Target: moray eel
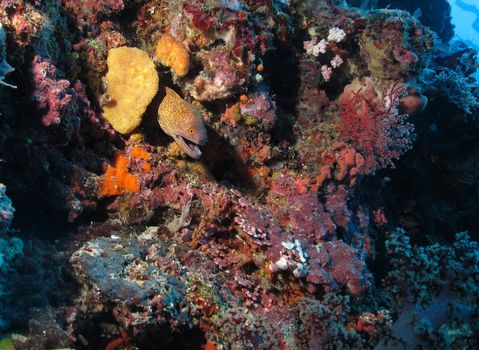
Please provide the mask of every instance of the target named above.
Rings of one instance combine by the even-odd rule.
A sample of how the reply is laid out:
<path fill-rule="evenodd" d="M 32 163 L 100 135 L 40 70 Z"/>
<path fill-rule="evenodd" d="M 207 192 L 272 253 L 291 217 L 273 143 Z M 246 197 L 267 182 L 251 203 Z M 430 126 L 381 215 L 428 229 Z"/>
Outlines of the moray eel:
<path fill-rule="evenodd" d="M 183 151 L 189 156 L 194 159 L 199 159 L 202 153 L 199 147 L 205 145 L 207 140 L 207 133 L 202 116 L 196 108 L 184 100 L 174 91 L 166 86 L 166 94 L 160 104 L 158 111 L 158 121 L 163 131 L 174 139 Z"/>

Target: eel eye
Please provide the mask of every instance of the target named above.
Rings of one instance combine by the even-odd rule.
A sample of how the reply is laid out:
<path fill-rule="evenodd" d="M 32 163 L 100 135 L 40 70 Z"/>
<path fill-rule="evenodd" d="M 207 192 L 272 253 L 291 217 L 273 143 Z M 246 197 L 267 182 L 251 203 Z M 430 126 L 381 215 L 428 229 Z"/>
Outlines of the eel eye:
<path fill-rule="evenodd" d="M 188 131 L 189 134 L 192 135 L 193 135 L 195 131 L 194 132 L 194 128 L 189 128 Z"/>

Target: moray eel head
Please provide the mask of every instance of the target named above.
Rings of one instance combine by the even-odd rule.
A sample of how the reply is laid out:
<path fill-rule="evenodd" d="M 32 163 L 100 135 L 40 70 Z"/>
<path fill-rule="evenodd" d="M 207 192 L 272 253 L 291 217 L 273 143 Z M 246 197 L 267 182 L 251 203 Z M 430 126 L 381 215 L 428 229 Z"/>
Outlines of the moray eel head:
<path fill-rule="evenodd" d="M 181 133 L 171 135 L 184 152 L 189 156 L 194 159 L 199 159 L 202 155 L 202 153 L 199 146 L 205 146 L 207 139 L 206 134 L 206 130 L 203 123 L 198 123 L 198 125 L 190 125 L 186 126 L 187 132 L 180 134 Z"/>
<path fill-rule="evenodd" d="M 200 147 L 205 145 L 207 140 L 207 132 L 204 123 L 203 118 L 198 110 L 192 105 L 183 99 L 175 92 L 171 89 L 166 87 L 166 94 L 160 104 L 158 112 L 158 119 L 160 126 L 166 134 L 172 137 L 184 152 L 193 159 L 199 159 L 202 154 Z"/>

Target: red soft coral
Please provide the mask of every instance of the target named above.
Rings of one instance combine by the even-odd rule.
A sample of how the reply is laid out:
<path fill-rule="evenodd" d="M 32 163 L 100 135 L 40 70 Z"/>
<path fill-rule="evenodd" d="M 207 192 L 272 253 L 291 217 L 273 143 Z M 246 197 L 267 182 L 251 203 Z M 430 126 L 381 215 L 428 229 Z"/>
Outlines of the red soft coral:
<path fill-rule="evenodd" d="M 39 108 L 42 112 L 42 122 L 45 126 L 56 125 L 60 124 L 62 118 L 69 115 L 74 114 L 74 98 L 75 92 L 68 80 L 57 78 L 57 68 L 47 59 L 43 59 L 39 56 L 35 56 L 32 65 L 32 71 L 34 87 L 33 98 Z"/>
<path fill-rule="evenodd" d="M 376 93 L 374 85 L 371 80 L 367 79 L 365 83 L 355 81 L 346 88 L 340 99 L 341 109 L 340 116 L 341 126 L 340 124 L 341 139 L 349 143 L 363 155 L 365 160 L 365 173 L 372 173 L 379 169 L 394 165 L 393 161 L 410 149 L 414 138 L 414 129 L 412 124 L 406 122 L 407 115 L 400 115 L 397 108 L 400 98 L 404 93 L 404 84 L 399 81 L 392 83 L 383 89 L 381 93 Z"/>

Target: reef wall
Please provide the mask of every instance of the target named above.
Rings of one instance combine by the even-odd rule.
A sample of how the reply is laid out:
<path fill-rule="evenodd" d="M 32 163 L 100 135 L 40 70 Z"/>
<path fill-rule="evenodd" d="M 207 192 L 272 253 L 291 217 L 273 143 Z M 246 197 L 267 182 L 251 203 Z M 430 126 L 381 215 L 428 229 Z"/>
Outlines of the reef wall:
<path fill-rule="evenodd" d="M 447 23 L 449 8 L 429 14 L 424 4 L 421 16 L 400 9 L 382 8 L 382 1 L 347 5 L 342 1 L 184 1 L 74 0 L 0 1 L 0 173 L 0 240 L 0 293 L 10 290 L 0 304 L 0 331 L 10 334 L 0 339 L 19 349 L 292 349 L 392 349 L 399 342 L 427 348 L 477 348 L 478 265 L 477 180 L 478 84 L 472 77 L 477 67 L 476 52 L 464 46 L 447 44 L 452 29 Z M 446 20 L 444 27 L 437 27 L 437 17 Z"/>

